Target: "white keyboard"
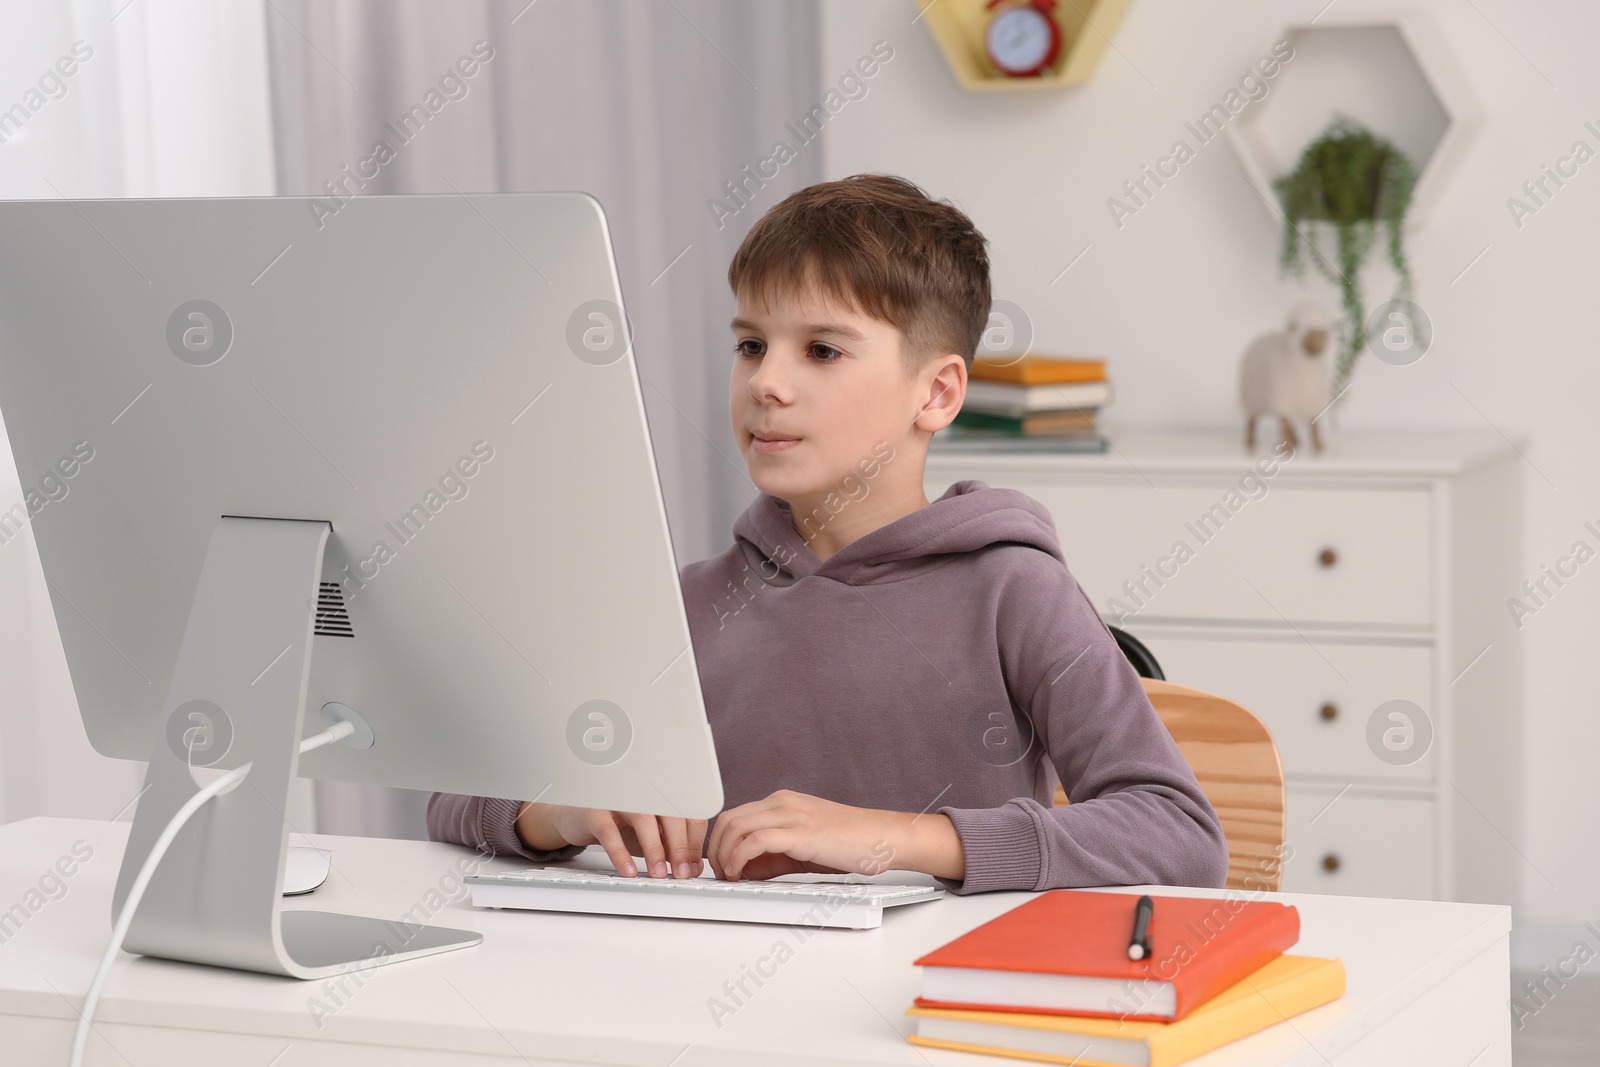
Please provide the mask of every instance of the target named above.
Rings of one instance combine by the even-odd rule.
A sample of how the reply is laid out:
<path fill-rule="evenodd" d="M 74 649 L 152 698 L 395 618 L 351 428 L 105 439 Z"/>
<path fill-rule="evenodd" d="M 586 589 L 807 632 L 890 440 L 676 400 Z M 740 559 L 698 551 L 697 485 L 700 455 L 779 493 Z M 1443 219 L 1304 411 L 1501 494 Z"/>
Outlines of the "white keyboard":
<path fill-rule="evenodd" d="M 599 914 L 767 923 L 858 929 L 880 927 L 884 908 L 936 899 L 946 894 L 938 887 L 849 882 L 769 880 L 721 881 L 707 873 L 688 879 L 636 877 L 571 868 L 545 867 L 468 876 L 474 906 Z"/>

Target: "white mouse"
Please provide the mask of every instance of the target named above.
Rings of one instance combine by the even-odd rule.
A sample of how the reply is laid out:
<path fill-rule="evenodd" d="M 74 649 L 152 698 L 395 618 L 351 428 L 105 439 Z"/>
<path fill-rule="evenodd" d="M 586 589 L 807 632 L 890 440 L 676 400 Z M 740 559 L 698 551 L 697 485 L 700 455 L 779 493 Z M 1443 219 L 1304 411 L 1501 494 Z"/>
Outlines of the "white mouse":
<path fill-rule="evenodd" d="M 327 878 L 331 864 L 331 851 L 308 847 L 290 846 L 287 852 L 283 889 L 284 896 L 309 893 L 318 888 Z"/>

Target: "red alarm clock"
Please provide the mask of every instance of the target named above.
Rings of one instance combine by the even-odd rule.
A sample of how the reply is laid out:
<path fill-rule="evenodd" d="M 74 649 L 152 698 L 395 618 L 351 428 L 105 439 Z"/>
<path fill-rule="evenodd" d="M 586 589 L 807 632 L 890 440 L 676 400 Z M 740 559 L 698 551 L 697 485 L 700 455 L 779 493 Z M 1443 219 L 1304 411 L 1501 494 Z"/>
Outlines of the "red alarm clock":
<path fill-rule="evenodd" d="M 1055 0 L 988 0 L 986 7 L 991 10 L 1004 3 L 1009 5 L 991 16 L 985 35 L 986 50 L 992 64 L 1007 76 L 1020 77 L 1037 75 L 1050 67 L 1057 57 L 1061 42 L 1061 33 L 1051 13 L 1055 7 Z"/>

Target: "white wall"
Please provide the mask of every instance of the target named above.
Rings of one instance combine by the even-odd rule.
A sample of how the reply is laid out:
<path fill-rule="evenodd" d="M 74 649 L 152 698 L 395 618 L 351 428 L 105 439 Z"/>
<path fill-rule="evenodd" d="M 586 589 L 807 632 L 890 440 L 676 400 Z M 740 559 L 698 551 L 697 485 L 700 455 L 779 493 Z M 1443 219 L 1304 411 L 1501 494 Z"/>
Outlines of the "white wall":
<path fill-rule="evenodd" d="M 1275 325 L 1295 298 L 1309 289 L 1332 302 L 1337 295 L 1319 279 L 1281 281 L 1276 268 L 1280 224 L 1245 181 L 1239 161 L 1226 140 L 1208 143 L 1119 230 L 1105 202 L 1185 133 L 1183 124 L 1214 104 L 1291 21 L 1308 22 L 1328 1 L 1208 3 L 1135 0 L 1092 83 L 1049 92 L 973 93 L 958 88 L 913 3 L 824 0 L 823 78 L 833 83 L 880 38 L 895 46 L 895 59 L 830 124 L 823 139 L 827 178 L 868 171 L 896 172 L 965 209 L 990 240 L 994 294 L 1023 306 L 1037 330 L 1036 351 L 1106 356 L 1118 393 L 1105 425 L 1241 425 L 1234 396 L 1238 354 L 1253 334 Z M 1600 158 L 1588 164 L 1518 230 L 1506 200 L 1581 138 L 1600 151 L 1584 121 L 1600 122 L 1600 71 L 1590 53 L 1600 34 L 1600 7 L 1576 1 L 1517 6 L 1506 0 L 1419 0 L 1404 7 L 1429 14 L 1484 104 L 1485 120 L 1425 227 L 1408 238 L 1417 298 L 1436 326 L 1435 349 L 1413 367 L 1393 367 L 1363 358 L 1339 421 L 1345 426 L 1492 425 L 1532 436 L 1523 477 L 1523 576 L 1534 577 L 1584 533 L 1581 523 L 1600 516 L 1596 287 L 1600 279 Z M 1599 919 L 1600 725 L 1592 673 L 1600 634 L 1599 561 L 1587 566 L 1519 630 L 1502 628 L 1523 645 L 1524 809 L 1519 930 L 1561 938 L 1581 920 Z M 1339 0 L 1328 19 L 1394 14 L 1401 5 Z"/>

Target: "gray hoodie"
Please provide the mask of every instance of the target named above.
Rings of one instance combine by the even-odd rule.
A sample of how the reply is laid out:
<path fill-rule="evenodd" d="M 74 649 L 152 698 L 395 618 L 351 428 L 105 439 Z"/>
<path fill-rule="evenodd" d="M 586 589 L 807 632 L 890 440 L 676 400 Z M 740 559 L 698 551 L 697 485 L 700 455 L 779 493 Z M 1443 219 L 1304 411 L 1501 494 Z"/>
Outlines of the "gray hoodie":
<path fill-rule="evenodd" d="M 926 507 L 867 534 L 822 561 L 791 525 L 788 502 L 762 492 L 734 525 L 735 544 L 717 557 L 683 566 L 680 580 L 728 809 L 785 788 L 857 807 L 946 814 L 960 835 L 965 858 L 964 880 L 937 879 L 952 893 L 1146 883 L 1222 887 L 1227 874 L 1227 846 L 1217 817 L 1104 622 L 1067 568 L 1048 509 L 1020 491 L 963 479 Z M 548 862 L 572 857 L 579 845 L 551 851 L 528 850 L 515 835 L 516 801 L 435 793 L 427 812 L 430 837 Z M 1070 805 L 1051 807 L 1057 779 L 1065 783 Z"/>

